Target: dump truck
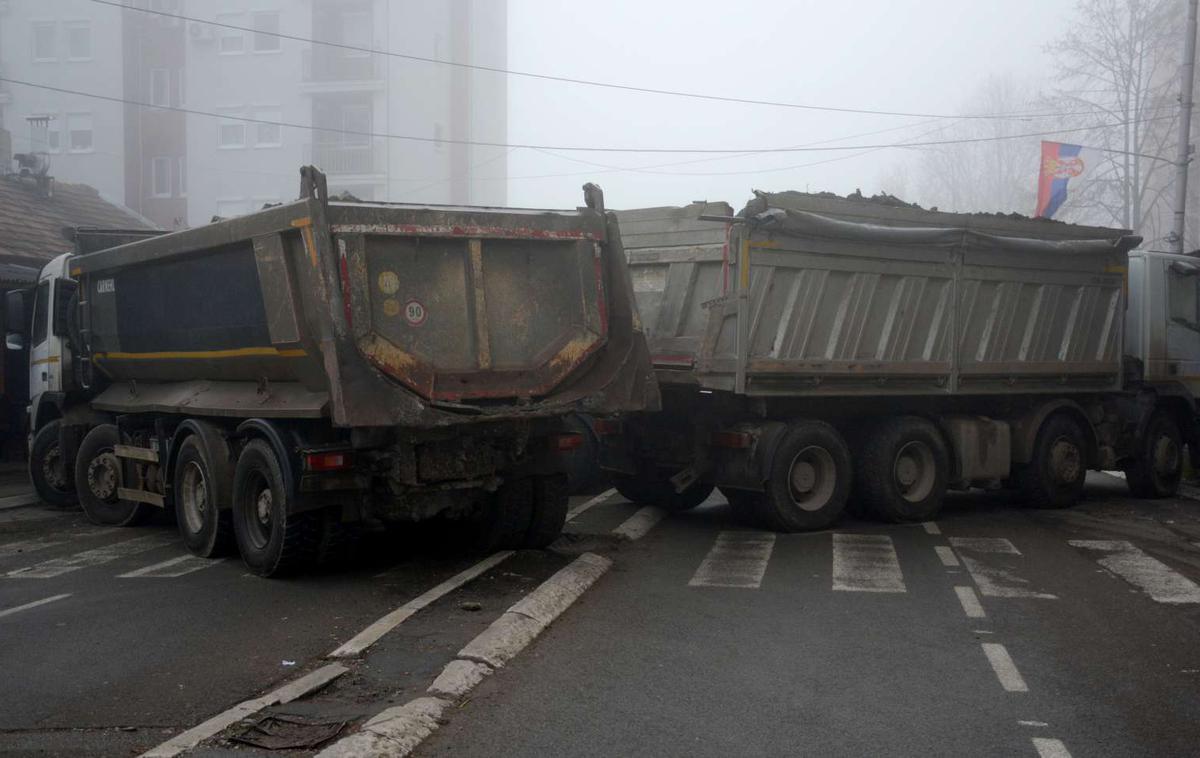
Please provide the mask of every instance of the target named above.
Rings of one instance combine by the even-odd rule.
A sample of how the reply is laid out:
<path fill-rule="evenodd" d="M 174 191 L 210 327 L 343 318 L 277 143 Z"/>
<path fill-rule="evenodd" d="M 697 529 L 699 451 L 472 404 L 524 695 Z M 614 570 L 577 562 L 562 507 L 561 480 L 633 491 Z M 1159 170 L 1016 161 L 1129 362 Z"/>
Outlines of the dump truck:
<path fill-rule="evenodd" d="M 568 501 L 561 455 L 581 442 L 564 421 L 577 412 L 599 416 L 658 407 L 657 394 L 616 224 L 597 186 L 585 185 L 585 206 L 570 212 L 330 201 L 321 172 L 305 167 L 299 200 L 172 234 L 77 233 L 75 250 L 46 264 L 32 297 L 31 330 L 7 335 L 9 347 L 31 350 L 30 475 L 40 495 L 53 502 L 78 501 L 92 522 L 132 526 L 162 508 L 173 511 L 185 543 L 196 555 L 213 556 L 235 546 L 250 569 L 263 576 L 287 572 L 326 555 L 344 540 L 348 526 L 366 521 L 402 524 L 439 518 L 452 520 L 482 549 L 545 546 L 561 532 Z M 22 323 L 28 292 L 9 293 L 10 325 Z"/>
<path fill-rule="evenodd" d="M 1179 486 L 1185 451 L 1200 455 L 1196 396 L 1200 389 L 1200 260 L 1140 249 L 1131 232 L 995 214 L 950 214 L 891 203 L 800 193 L 759 193 L 739 214 L 723 203 L 618 212 L 637 299 L 664 401 L 661 411 L 596 422 L 602 440 L 601 463 L 621 493 L 633 501 L 680 510 L 695 507 L 718 487 L 738 517 L 780 531 L 820 529 L 835 523 L 849 504 L 893 522 L 934 519 L 948 490 L 998 486 L 1019 489 L 1031 507 L 1066 507 L 1080 498 L 1087 470 L 1123 470 L 1135 495 L 1170 496 Z"/>

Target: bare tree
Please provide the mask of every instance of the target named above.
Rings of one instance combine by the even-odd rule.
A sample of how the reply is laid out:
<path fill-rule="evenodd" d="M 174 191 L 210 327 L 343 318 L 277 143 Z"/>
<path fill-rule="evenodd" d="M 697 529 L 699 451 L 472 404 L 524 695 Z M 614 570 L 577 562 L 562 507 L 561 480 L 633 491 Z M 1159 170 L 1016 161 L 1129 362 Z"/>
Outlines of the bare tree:
<path fill-rule="evenodd" d="M 1170 163 L 1171 145 L 1175 132 L 1177 84 L 1183 5 L 1179 0 L 1081 0 L 1065 33 L 1047 49 L 1057 64 L 1057 85 L 1045 103 L 1078 113 L 1067 122 L 1075 128 L 1093 127 L 1070 140 L 1103 151 L 1103 163 L 1064 205 L 1061 215 L 1066 219 L 1133 228 L 1152 241 L 1166 235 L 1173 176 Z"/>

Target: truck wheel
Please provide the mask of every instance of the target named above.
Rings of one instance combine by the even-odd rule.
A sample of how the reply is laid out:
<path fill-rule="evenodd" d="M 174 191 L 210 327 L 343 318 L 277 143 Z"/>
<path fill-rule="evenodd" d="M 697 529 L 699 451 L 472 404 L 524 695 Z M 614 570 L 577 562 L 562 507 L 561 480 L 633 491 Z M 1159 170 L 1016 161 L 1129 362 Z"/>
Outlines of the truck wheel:
<path fill-rule="evenodd" d="M 317 524 L 312 513 L 289 513 L 290 498 L 282 466 L 272 446 L 263 439 L 253 439 L 243 449 L 236 464 L 233 489 L 233 525 L 238 549 L 245 564 L 254 574 L 265 577 L 285 575 L 308 565 L 312 556 Z"/>
<path fill-rule="evenodd" d="M 855 488 L 873 514 L 886 521 L 895 522 L 926 521 L 934 518 L 941 508 L 947 487 L 949 458 L 945 443 L 936 427 L 924 419 L 913 417 L 897 417 L 888 419 L 864 433 L 859 466 L 856 471 Z"/>
<path fill-rule="evenodd" d="M 643 466 L 637 475 L 611 474 L 612 484 L 623 497 L 636 504 L 646 506 L 656 506 L 673 513 L 689 510 L 696 507 L 705 501 L 713 491 L 714 485 L 702 482 L 695 482 L 682 492 L 676 492 L 674 486 L 662 470 L 650 464 Z"/>
<path fill-rule="evenodd" d="M 742 525 L 750 527 L 760 527 L 761 523 L 759 518 L 757 501 L 762 498 L 762 493 L 745 490 L 723 487 L 718 488 L 727 501 L 735 521 Z"/>
<path fill-rule="evenodd" d="M 842 437 L 830 424 L 814 421 L 805 421 L 792 424 L 777 447 L 768 473 L 764 496 L 756 501 L 760 518 L 765 526 L 776 531 L 789 532 L 820 529 L 832 525 L 844 511 L 851 482 L 850 454 Z"/>
<path fill-rule="evenodd" d="M 76 458 L 74 472 L 75 488 L 84 513 L 95 524 L 115 526 L 133 526 L 143 521 L 153 513 L 153 506 L 119 499 L 118 492 L 123 480 L 121 460 L 115 456 L 114 449 L 121 442 L 117 426 L 105 424 L 92 428 L 82 441 Z"/>
<path fill-rule="evenodd" d="M 1074 505 L 1081 496 L 1087 471 L 1086 442 L 1084 433 L 1076 421 L 1065 414 L 1055 414 L 1044 422 L 1035 441 L 1032 460 L 1017 469 L 1015 478 L 1029 506 L 1037 508 L 1065 508 Z"/>
<path fill-rule="evenodd" d="M 563 475 L 537 476 L 532 479 L 532 517 L 523 541 L 523 547 L 534 549 L 544 548 L 551 544 L 562 532 L 565 523 L 569 502 L 569 490 L 568 479 L 564 474 Z"/>
<path fill-rule="evenodd" d="M 1138 454 L 1130 466 L 1125 469 L 1127 483 L 1131 492 L 1135 497 L 1148 498 L 1161 498 L 1175 496 L 1182 478 L 1183 464 L 1183 444 L 1178 425 L 1168 414 L 1161 410 L 1155 412 L 1148 425 Z"/>
<path fill-rule="evenodd" d="M 533 485 L 530 478 L 509 479 L 479 507 L 469 521 L 472 545 L 478 550 L 488 552 L 505 549 L 516 549 L 521 547 L 531 524 L 533 513 Z"/>
<path fill-rule="evenodd" d="M 66 507 L 75 504 L 76 500 L 73 476 L 73 467 L 63 460 L 59 442 L 60 421 L 54 420 L 44 426 L 35 434 L 30 452 L 29 467 L 29 476 L 36 492 L 41 499 L 55 506 Z"/>
<path fill-rule="evenodd" d="M 194 433 L 183 441 L 175 463 L 174 480 L 174 497 L 177 526 L 188 550 L 195 555 L 208 558 L 227 553 L 233 542 L 232 515 L 225 498 L 230 490 L 229 479 L 217 476 L 217 469 L 208 459 L 202 439 Z M 228 465 L 221 465 L 219 470 L 225 472 Z"/>

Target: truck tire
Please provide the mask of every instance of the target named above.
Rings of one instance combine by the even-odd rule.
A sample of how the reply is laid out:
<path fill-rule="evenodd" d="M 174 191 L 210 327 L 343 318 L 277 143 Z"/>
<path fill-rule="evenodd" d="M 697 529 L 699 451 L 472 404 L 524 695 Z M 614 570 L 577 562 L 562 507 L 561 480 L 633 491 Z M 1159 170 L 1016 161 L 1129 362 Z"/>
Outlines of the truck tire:
<path fill-rule="evenodd" d="M 734 521 L 742 525 L 750 527 L 760 527 L 761 523 L 759 517 L 757 500 L 763 497 L 762 493 L 726 487 L 719 487 L 720 492 L 727 499 Z"/>
<path fill-rule="evenodd" d="M 1155 499 L 1174 496 L 1178 491 L 1183 472 L 1183 443 L 1178 424 L 1165 411 L 1159 410 L 1151 417 L 1137 455 L 1125 470 L 1127 484 L 1134 497 Z"/>
<path fill-rule="evenodd" d="M 855 491 L 872 514 L 886 521 L 897 523 L 932 520 L 942 507 L 949 477 L 949 455 L 941 434 L 931 422 L 917 417 L 894 417 L 886 420 L 863 434 L 855 475 Z"/>
<path fill-rule="evenodd" d="M 759 517 L 765 527 L 782 532 L 808 531 L 825 528 L 833 524 L 845 509 L 852 479 L 850 455 L 842 436 L 831 425 L 818 421 L 801 421 L 793 424 L 784 435 L 774 453 L 767 476 L 764 496 L 756 500 Z"/>
<path fill-rule="evenodd" d="M 243 449 L 238 458 L 234 474 L 233 495 L 233 523 L 236 542 L 243 561 L 253 574 L 265 577 L 280 576 L 295 572 L 311 563 L 317 533 L 319 512 L 289 513 L 290 496 L 281 464 L 271 444 L 261 439 L 252 439 Z"/>
<path fill-rule="evenodd" d="M 30 452 L 29 465 L 29 476 L 36 492 L 41 499 L 49 504 L 61 507 L 68 507 L 76 503 L 73 469 L 62 457 L 59 437 L 60 421 L 54 420 L 43 426 L 34 436 Z"/>
<path fill-rule="evenodd" d="M 521 548 L 531 523 L 533 512 L 533 484 L 529 477 L 506 480 L 469 519 L 469 526 L 472 545 L 479 550 L 485 552 Z"/>
<path fill-rule="evenodd" d="M 681 512 L 695 508 L 706 500 L 715 488 L 711 483 L 695 482 L 682 492 L 676 492 L 674 486 L 664 471 L 648 463 L 642 467 L 638 474 L 632 476 L 615 473 L 611 475 L 612 484 L 619 493 L 632 503 L 645 506 L 656 506 L 673 513 Z"/>
<path fill-rule="evenodd" d="M 177 526 L 188 550 L 198 556 L 209 558 L 228 553 L 234 542 L 232 512 L 227 500 L 231 487 L 227 461 L 210 461 L 202 437 L 194 434 L 184 438 L 175 462 L 173 490 Z"/>
<path fill-rule="evenodd" d="M 1049 417 L 1043 424 L 1036 437 L 1031 461 L 1016 468 L 1014 478 L 1029 507 L 1046 509 L 1070 507 L 1078 501 L 1082 493 L 1087 472 L 1086 439 L 1078 423 L 1068 415 L 1057 413 Z"/>
<path fill-rule="evenodd" d="M 550 476 L 537 476 L 532 479 L 532 513 L 531 520 L 523 540 L 523 546 L 532 549 L 545 548 L 561 535 L 565 523 L 569 502 L 569 492 L 568 477 L 564 475 L 552 475 Z"/>
<path fill-rule="evenodd" d="M 120 443 L 120 436 L 116 425 L 104 424 L 92 428 L 83 439 L 77 453 L 74 470 L 75 487 L 80 504 L 86 516 L 95 524 L 111 526 L 133 526 L 147 519 L 156 510 L 151 505 L 119 499 L 118 493 L 123 477 L 121 462 L 114 454 L 114 447 Z"/>

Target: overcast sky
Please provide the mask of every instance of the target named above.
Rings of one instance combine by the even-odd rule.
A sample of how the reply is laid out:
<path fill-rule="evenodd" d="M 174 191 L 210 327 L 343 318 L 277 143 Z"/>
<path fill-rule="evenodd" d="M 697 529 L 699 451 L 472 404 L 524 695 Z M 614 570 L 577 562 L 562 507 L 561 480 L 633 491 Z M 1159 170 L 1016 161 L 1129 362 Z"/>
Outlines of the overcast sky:
<path fill-rule="evenodd" d="M 989 75 L 1010 73 L 1035 83 L 1048 72 L 1044 45 L 1060 35 L 1071 14 L 1073 0 L 872 0 L 846 1 L 766 0 L 742 4 L 704 0 L 610 0 L 604 3 L 567 3 L 544 0 L 509 0 L 509 68 L 580 78 L 741 97 L 843 107 L 938 113 L 962 113 L 963 103 Z M 894 131 L 843 141 L 849 145 L 912 140 L 938 125 L 914 118 L 840 114 L 690 100 L 510 78 L 510 142 L 558 145 L 736 148 L 792 146 L 899 127 Z M 570 154 L 563 158 L 518 148 L 509 157 L 509 200 L 512 205 L 551 207 L 577 204 L 578 186 L 590 178 L 604 187 L 610 208 L 684 204 L 697 199 L 725 200 L 740 208 L 752 188 L 874 193 L 885 170 L 903 151 L 891 150 L 805 167 L 777 170 L 846 155 L 838 153 L 785 154 L 716 159 L 701 155 Z M 703 162 L 639 172 L 613 171 L 574 162 L 582 160 L 619 167 L 644 167 L 704 158 Z M 487 167 L 478 168 L 479 177 L 490 176 Z"/>

